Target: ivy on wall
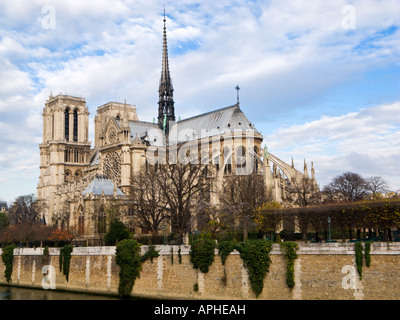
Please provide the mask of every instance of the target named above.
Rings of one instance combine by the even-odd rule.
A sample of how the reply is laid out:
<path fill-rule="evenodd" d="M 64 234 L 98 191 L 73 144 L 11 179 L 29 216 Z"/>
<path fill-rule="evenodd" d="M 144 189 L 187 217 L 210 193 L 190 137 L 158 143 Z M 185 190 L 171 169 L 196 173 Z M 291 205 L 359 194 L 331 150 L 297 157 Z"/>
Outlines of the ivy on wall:
<path fill-rule="evenodd" d="M 151 263 L 153 263 L 153 260 L 154 258 L 159 256 L 159 251 L 155 250 L 155 249 L 154 245 L 149 245 L 148 249 L 144 255 L 140 257 L 141 264 L 142 262 L 143 264 L 146 260 L 150 259 Z"/>
<path fill-rule="evenodd" d="M 295 286 L 294 265 L 295 260 L 298 258 L 297 252 L 298 246 L 298 244 L 294 242 L 284 242 L 280 244 L 280 245 L 284 252 L 284 254 L 287 260 L 287 270 L 286 277 L 287 277 L 286 281 L 289 288 L 293 288 Z"/>
<path fill-rule="evenodd" d="M 133 239 L 124 239 L 117 243 L 116 250 L 116 264 L 120 267 L 119 278 L 119 284 L 118 291 L 119 295 L 124 297 L 129 296 L 132 290 L 135 280 L 140 276 L 141 266 L 141 258 L 139 253 L 140 247 L 139 243 Z"/>
<path fill-rule="evenodd" d="M 371 247 L 371 242 L 369 241 L 367 242 L 365 242 L 365 258 L 366 266 L 369 267 L 370 265 L 371 259 L 370 255 Z"/>
<path fill-rule="evenodd" d="M 357 241 L 355 244 L 355 248 L 356 264 L 358 273 L 360 277 L 360 280 L 362 280 L 363 268 L 363 248 L 364 250 L 364 257 L 366 266 L 369 267 L 371 262 L 371 258 L 370 254 L 371 248 L 371 243 L 372 242 L 368 241 L 364 243 L 364 249 L 361 241 Z"/>
<path fill-rule="evenodd" d="M 180 265 L 182 263 L 181 248 L 182 247 L 179 247 L 178 252 L 178 259 Z"/>
<path fill-rule="evenodd" d="M 267 240 L 256 239 L 258 240 L 247 240 L 239 244 L 237 248 L 243 261 L 245 266 L 248 270 L 251 287 L 257 298 L 260 295 L 263 289 L 265 275 L 269 272 L 269 268 L 271 261 L 269 254 L 272 248 L 272 241 Z"/>
<path fill-rule="evenodd" d="M 59 262 L 60 272 L 61 272 L 65 275 L 67 283 L 69 280 L 70 262 L 71 258 L 71 254 L 73 250 L 73 246 L 71 245 L 66 245 L 61 248 L 60 247 Z"/>
<path fill-rule="evenodd" d="M 8 283 L 10 282 L 13 268 L 13 259 L 14 257 L 13 252 L 16 247 L 16 245 L 9 245 L 2 249 L 2 260 L 5 266 L 5 270 L 4 275 L 7 282 Z"/>
<path fill-rule="evenodd" d="M 237 248 L 237 243 L 234 242 L 229 240 L 225 240 L 218 243 L 218 249 L 222 264 L 225 265 L 226 260 L 230 253 Z"/>
<path fill-rule="evenodd" d="M 221 281 L 224 286 L 226 286 L 227 282 L 227 277 L 226 273 L 225 264 L 226 260 L 231 252 L 237 248 L 237 243 L 233 241 L 227 240 L 218 243 L 218 250 L 221 260 L 221 262 L 224 266 L 224 273 L 222 277 L 221 276 Z"/>
<path fill-rule="evenodd" d="M 214 260 L 215 253 L 215 249 L 216 245 L 214 240 L 208 237 L 201 237 L 194 240 L 191 246 L 190 253 L 190 260 L 194 268 L 199 270 L 204 273 L 208 272 L 210 267 Z"/>
<path fill-rule="evenodd" d="M 356 265 L 360 280 L 362 280 L 362 276 L 363 258 L 363 247 L 361 242 L 359 241 L 358 240 L 355 244 L 355 251 Z"/>

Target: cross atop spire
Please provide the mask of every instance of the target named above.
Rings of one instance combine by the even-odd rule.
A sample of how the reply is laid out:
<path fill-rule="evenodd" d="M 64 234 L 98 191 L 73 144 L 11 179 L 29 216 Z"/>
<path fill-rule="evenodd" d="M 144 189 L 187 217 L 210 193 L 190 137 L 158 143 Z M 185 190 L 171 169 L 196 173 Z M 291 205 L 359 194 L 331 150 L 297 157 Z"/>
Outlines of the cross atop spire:
<path fill-rule="evenodd" d="M 173 96 L 173 88 L 172 81 L 170 76 L 168 56 L 167 39 L 166 24 L 166 20 L 165 5 L 164 7 L 164 16 L 163 20 L 164 24 L 163 37 L 163 43 L 162 66 L 161 77 L 159 87 L 159 97 L 158 120 L 158 124 L 161 129 L 165 128 L 164 127 L 164 117 L 166 117 L 167 124 L 166 125 L 165 132 L 168 133 L 169 129 L 169 125 L 168 125 L 170 121 L 175 121 L 174 105 Z"/>
<path fill-rule="evenodd" d="M 237 85 L 235 88 L 237 92 L 237 103 L 239 106 L 239 93 L 240 87 Z"/>

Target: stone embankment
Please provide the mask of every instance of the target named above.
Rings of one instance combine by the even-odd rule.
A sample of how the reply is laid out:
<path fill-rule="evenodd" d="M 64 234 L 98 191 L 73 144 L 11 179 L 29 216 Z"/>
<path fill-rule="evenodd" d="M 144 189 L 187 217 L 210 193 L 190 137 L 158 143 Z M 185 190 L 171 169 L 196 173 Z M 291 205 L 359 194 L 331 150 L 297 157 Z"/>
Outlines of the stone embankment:
<path fill-rule="evenodd" d="M 248 273 L 238 252 L 232 252 L 223 266 L 218 253 L 207 274 L 203 274 L 192 266 L 189 256 L 190 246 L 156 246 L 161 256 L 143 263 L 140 278 L 136 280 L 131 295 L 136 297 L 168 299 L 259 299 L 290 299 L 305 300 L 328 299 L 336 300 L 373 299 L 395 300 L 400 298 L 400 243 L 372 243 L 370 252 L 371 262 L 369 267 L 363 264 L 362 280 L 357 272 L 354 243 L 299 243 L 298 256 L 294 264 L 295 284 L 294 288 L 289 288 L 286 283 L 286 270 L 287 262 L 278 244 L 274 244 L 270 255 L 271 261 L 270 269 L 265 278 L 263 292 L 256 298 L 251 289 Z M 43 257 L 43 248 L 31 248 L 15 249 L 11 285 L 40 288 L 44 290 L 61 290 L 107 294 L 118 294 L 119 268 L 115 261 L 115 247 L 75 247 L 72 253 L 68 283 L 59 268 L 59 248 L 49 248 L 49 261 L 45 264 Z M 5 264 L 0 260 L 0 284 L 7 284 L 4 276 Z M 178 251 L 180 247 L 181 263 L 179 262 Z M 142 252 L 146 251 L 148 247 L 142 246 Z M 197 284 L 198 290 L 194 291 L 194 284 Z M 171 260 L 171 252 L 174 256 Z"/>

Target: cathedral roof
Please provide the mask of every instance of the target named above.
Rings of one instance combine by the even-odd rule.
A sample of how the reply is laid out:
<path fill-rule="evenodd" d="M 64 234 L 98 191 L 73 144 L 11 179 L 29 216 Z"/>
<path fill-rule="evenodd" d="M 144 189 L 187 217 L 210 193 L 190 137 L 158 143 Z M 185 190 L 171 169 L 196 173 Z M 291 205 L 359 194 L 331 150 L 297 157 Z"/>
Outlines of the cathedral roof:
<path fill-rule="evenodd" d="M 231 132 L 248 132 L 259 133 L 252 123 L 248 119 L 237 104 L 235 105 L 219 109 L 192 117 L 177 122 L 170 128 L 170 137 L 178 136 L 177 141 L 170 140 L 169 144 L 179 143 L 188 141 L 220 135 Z M 162 133 L 161 129 L 155 123 L 139 121 L 130 121 L 129 124 L 130 129 L 131 141 L 138 137 L 140 139 L 147 142 L 151 145 L 160 145 L 161 141 L 157 141 L 157 132 Z M 149 132 L 153 129 L 152 133 Z"/>
<path fill-rule="evenodd" d="M 229 132 L 245 131 L 259 133 L 251 122 L 247 118 L 240 108 L 238 104 L 235 105 L 219 109 L 182 120 L 177 122 L 177 129 L 179 133 L 184 129 L 186 133 L 192 131 L 192 136 L 181 137 L 178 142 L 188 141 L 218 135 L 222 135 Z"/>
<path fill-rule="evenodd" d="M 115 186 L 113 182 L 109 179 L 106 177 L 97 175 L 84 191 L 83 190 L 82 195 L 91 194 L 95 195 L 99 195 L 103 194 L 107 196 L 114 195 L 114 190 Z M 122 196 L 124 195 L 122 191 L 118 188 L 116 188 L 117 190 L 116 195 L 118 196 Z"/>
<path fill-rule="evenodd" d="M 100 155 L 98 151 L 99 150 L 96 150 L 91 158 L 89 164 L 90 162 L 90 166 L 100 165 L 99 164 L 99 159 Z"/>
<path fill-rule="evenodd" d="M 144 139 L 147 135 L 147 132 L 153 129 L 159 129 L 158 125 L 154 123 L 141 121 L 130 121 L 129 124 L 131 139 L 132 142 L 136 137 L 137 135 L 140 139 Z"/>

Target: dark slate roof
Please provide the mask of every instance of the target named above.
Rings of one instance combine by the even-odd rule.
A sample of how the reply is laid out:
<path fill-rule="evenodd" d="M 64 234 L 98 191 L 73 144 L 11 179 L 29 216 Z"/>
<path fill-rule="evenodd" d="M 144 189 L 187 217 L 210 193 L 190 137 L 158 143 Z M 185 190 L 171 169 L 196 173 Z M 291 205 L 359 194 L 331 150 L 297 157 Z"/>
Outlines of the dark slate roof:
<path fill-rule="evenodd" d="M 1 208 L 5 208 L 5 209 L 7 212 L 8 208 L 7 202 L 3 201 L 0 201 L 0 210 L 1 212 Z"/>
<path fill-rule="evenodd" d="M 130 134 L 131 136 L 130 138 L 132 142 L 133 142 L 136 137 L 137 137 L 142 140 L 148 140 L 148 132 L 151 131 L 161 131 L 156 123 L 147 122 L 141 121 L 129 121 Z M 149 141 L 150 144 L 152 144 L 152 141 Z"/>
<path fill-rule="evenodd" d="M 224 134 L 229 132 L 242 131 L 252 131 L 255 133 L 259 133 L 252 123 L 249 121 L 240 108 L 238 104 L 219 109 L 192 117 L 177 122 L 170 128 L 170 137 L 178 137 L 169 141 L 170 144 L 179 143 Z M 129 121 L 129 125 L 131 133 L 131 142 L 137 138 L 151 145 L 162 146 L 161 140 L 157 136 L 163 135 L 157 124 L 149 122 L 137 121 Z"/>
<path fill-rule="evenodd" d="M 238 104 L 232 106 L 226 107 L 202 114 L 186 119 L 177 122 L 175 128 L 171 129 L 171 132 L 178 130 L 178 143 L 180 142 L 194 140 L 201 138 L 212 137 L 210 136 L 221 135 L 229 132 L 242 131 L 252 131 L 255 133 L 259 133 L 243 113 Z"/>
<path fill-rule="evenodd" d="M 90 160 L 90 166 L 92 166 L 99 165 L 99 157 L 100 155 L 97 149 Z"/>
<path fill-rule="evenodd" d="M 88 186 L 82 193 L 82 195 L 91 194 L 97 195 L 101 195 L 103 192 L 105 196 L 106 195 L 114 195 L 114 184 L 111 180 L 106 177 L 97 175 L 93 180 Z M 122 191 L 118 188 L 117 189 L 117 196 L 122 196 L 124 195 Z"/>

